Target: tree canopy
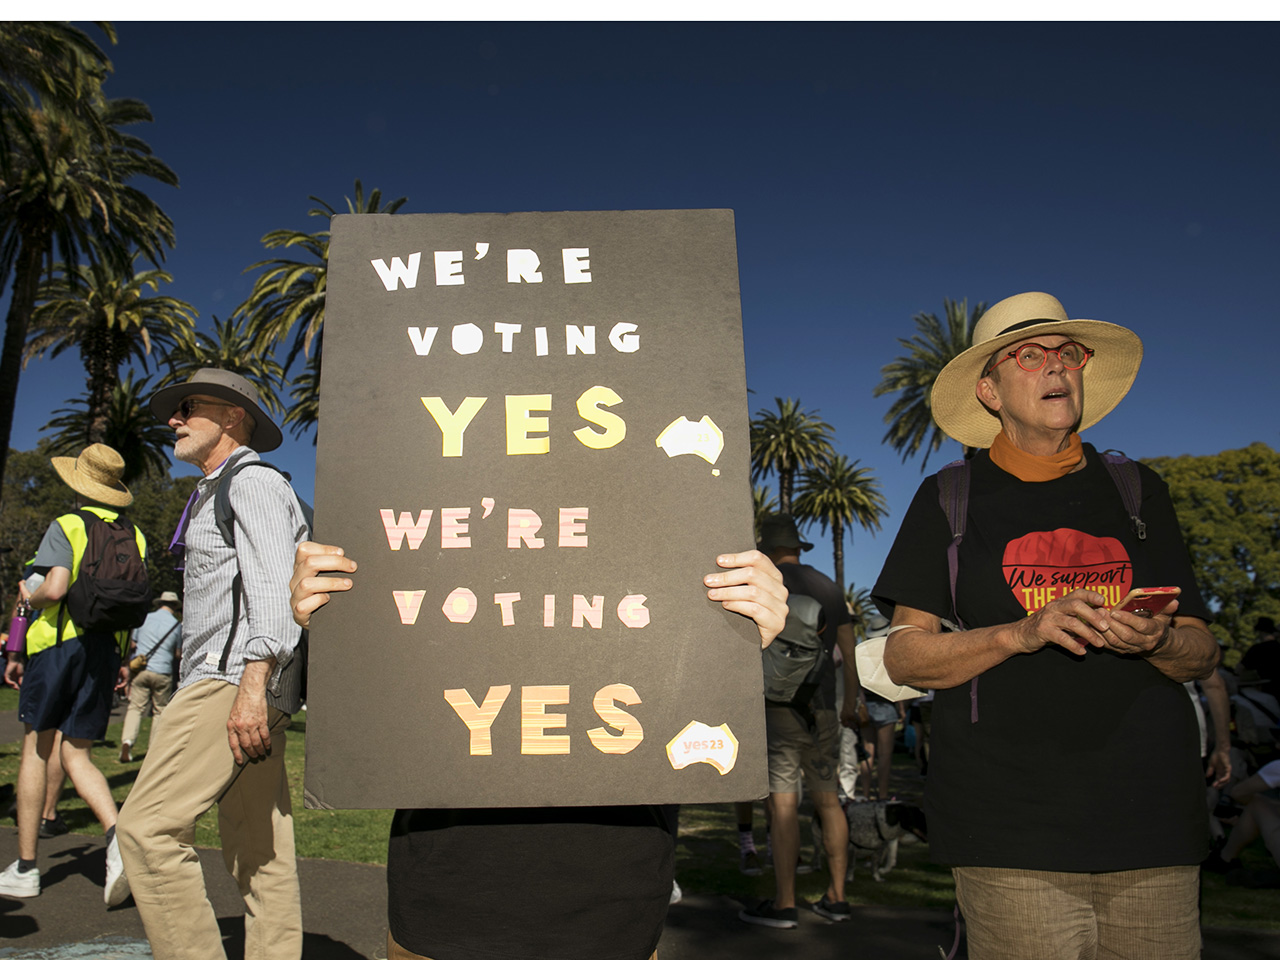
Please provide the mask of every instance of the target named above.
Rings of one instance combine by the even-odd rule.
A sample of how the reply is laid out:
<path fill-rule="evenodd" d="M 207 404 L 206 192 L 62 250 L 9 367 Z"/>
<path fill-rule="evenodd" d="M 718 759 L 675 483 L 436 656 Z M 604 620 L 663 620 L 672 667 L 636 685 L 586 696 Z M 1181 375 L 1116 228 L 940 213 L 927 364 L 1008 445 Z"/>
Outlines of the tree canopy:
<path fill-rule="evenodd" d="M 1230 649 L 1243 650 L 1253 642 L 1253 622 L 1260 615 L 1280 618 L 1280 454 L 1260 441 L 1245 448 L 1207 456 L 1166 457 L 1143 460 L 1167 481 L 1203 597 L 1215 612 L 1214 632 Z"/>
<path fill-rule="evenodd" d="M 11 451 L 4 481 L 4 494 L 0 509 L 0 594 L 6 607 L 16 598 L 16 586 L 25 564 L 34 554 L 49 524 L 58 516 L 76 508 L 76 494 L 56 474 L 49 459 L 56 454 L 48 441 L 42 441 L 35 451 Z M 173 569 L 174 557 L 166 549 L 197 480 L 195 476 L 173 478 L 163 473 L 150 473 L 128 483 L 135 502 L 123 512 L 141 528 L 148 540 L 147 565 L 153 589 L 157 594 L 165 590 L 182 591 L 182 576 Z"/>
<path fill-rule="evenodd" d="M 832 427 L 820 418 L 817 411 L 810 412 L 801 408 L 799 400 L 775 398 L 776 410 L 761 408 L 750 423 L 751 479 L 753 484 L 772 472 L 778 476 L 778 504 L 782 513 L 791 513 L 794 480 L 798 471 L 821 462 L 834 455 Z"/>

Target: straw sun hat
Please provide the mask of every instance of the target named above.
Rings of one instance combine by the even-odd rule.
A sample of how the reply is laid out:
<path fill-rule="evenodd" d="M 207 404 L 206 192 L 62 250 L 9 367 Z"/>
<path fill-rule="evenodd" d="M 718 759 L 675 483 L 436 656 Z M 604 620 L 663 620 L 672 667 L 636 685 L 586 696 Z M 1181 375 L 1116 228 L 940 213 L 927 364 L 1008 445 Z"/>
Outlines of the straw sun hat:
<path fill-rule="evenodd" d="M 125 466 L 122 456 L 114 449 L 104 444 L 96 443 L 87 447 L 76 457 L 52 457 L 51 463 L 63 481 L 71 488 L 94 502 L 115 507 L 127 507 L 133 502 L 132 494 L 121 481 Z"/>
<path fill-rule="evenodd" d="M 971 347 L 950 361 L 936 379 L 930 400 L 934 419 L 947 435 L 968 447 L 988 448 L 1002 428 L 999 419 L 976 398 L 976 385 L 989 358 L 1006 347 L 1044 335 L 1056 334 L 1076 339 L 1095 351 L 1083 369 L 1084 404 L 1078 429 L 1082 431 L 1103 419 L 1125 396 L 1135 380 L 1143 355 L 1142 341 L 1131 330 L 1112 323 L 1085 319 L 1071 320 L 1062 304 L 1053 296 L 1040 292 L 1026 292 L 997 302 L 983 314 L 974 327 Z"/>

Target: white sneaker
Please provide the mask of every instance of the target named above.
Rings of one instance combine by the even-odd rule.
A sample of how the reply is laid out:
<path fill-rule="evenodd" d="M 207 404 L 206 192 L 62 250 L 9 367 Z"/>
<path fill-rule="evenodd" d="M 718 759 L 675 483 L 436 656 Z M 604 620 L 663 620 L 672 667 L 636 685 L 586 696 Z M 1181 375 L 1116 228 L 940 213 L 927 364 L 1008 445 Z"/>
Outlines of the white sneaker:
<path fill-rule="evenodd" d="M 678 883 L 673 879 L 673 885 L 669 900 L 669 905 L 674 905 L 680 903 L 682 899 L 682 891 Z"/>
<path fill-rule="evenodd" d="M 19 872 L 19 862 L 15 861 L 0 874 L 0 895 L 18 898 L 31 898 L 39 896 L 41 891 L 40 873 L 38 869 L 25 872 Z"/>
<path fill-rule="evenodd" d="M 118 906 L 128 898 L 130 891 L 129 883 L 124 871 L 124 865 L 118 849 L 118 838 L 114 836 L 106 849 L 106 879 L 104 887 L 104 902 L 109 907 Z"/>

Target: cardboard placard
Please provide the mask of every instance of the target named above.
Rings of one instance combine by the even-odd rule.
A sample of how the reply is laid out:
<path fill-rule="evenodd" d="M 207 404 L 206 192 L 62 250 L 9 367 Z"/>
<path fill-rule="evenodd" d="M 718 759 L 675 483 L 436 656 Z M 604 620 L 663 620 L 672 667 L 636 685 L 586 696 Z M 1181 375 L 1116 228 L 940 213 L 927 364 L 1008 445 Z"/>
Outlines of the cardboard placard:
<path fill-rule="evenodd" d="M 307 806 L 342 808 L 536 806 L 731 801 L 763 796 L 767 783 L 759 638 L 753 623 L 708 601 L 701 577 L 715 570 L 716 554 L 752 548 L 747 405 L 732 211 L 712 210 L 492 214 L 346 215 L 332 219 L 313 538 L 340 546 L 360 564 L 351 592 L 337 596 L 312 619 L 306 779 Z"/>

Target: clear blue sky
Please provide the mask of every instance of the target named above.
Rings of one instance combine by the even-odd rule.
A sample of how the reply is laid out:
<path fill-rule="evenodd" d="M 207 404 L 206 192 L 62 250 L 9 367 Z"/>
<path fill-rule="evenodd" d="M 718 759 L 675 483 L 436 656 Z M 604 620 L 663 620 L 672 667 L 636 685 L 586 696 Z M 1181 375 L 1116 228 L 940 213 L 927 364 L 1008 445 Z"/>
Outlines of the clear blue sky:
<path fill-rule="evenodd" d="M 252 287 L 244 267 L 266 256 L 258 240 L 271 228 L 321 229 L 306 213 L 312 193 L 339 207 L 357 176 L 389 197 L 408 196 L 405 212 L 728 207 L 736 212 L 751 410 L 794 396 L 834 426 L 838 450 L 876 470 L 892 511 L 883 531 L 847 543 L 847 577 L 870 586 L 921 476 L 919 458 L 905 464 L 881 442 L 889 400 L 870 393 L 920 310 L 942 314 L 943 297 L 991 302 L 1027 289 L 1054 292 L 1073 316 L 1127 324 L 1146 341 L 1145 363 L 1130 397 L 1084 438 L 1138 456 L 1214 453 L 1258 440 L 1280 447 L 1276 276 L 1280 271 L 1280 29 L 1274 24 L 888 25 L 120 24 L 109 94 L 144 99 L 157 119 L 138 132 L 181 177 L 181 188 L 151 191 L 177 224 L 170 293 L 196 305 L 205 324 L 230 314 Z M 23 376 L 12 445 L 31 449 L 50 413 L 84 390 L 76 357 L 32 363 Z M 309 436 L 272 455 L 310 497 L 315 459 Z M 809 561 L 831 573 L 831 544 L 815 530 Z M 950 441 L 929 463 L 930 471 L 960 454 Z"/>

